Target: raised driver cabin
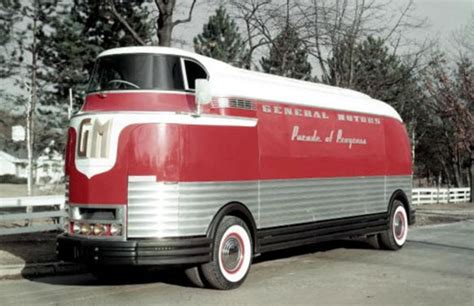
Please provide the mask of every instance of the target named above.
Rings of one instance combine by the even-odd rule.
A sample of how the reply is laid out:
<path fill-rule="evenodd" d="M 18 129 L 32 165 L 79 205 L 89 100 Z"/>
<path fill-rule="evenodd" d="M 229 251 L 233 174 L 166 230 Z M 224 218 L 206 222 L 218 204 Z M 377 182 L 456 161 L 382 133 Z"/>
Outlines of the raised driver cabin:
<path fill-rule="evenodd" d="M 68 136 L 66 171 L 68 182 L 68 218 L 64 234 L 58 237 L 58 255 L 60 259 L 86 263 L 99 275 L 105 276 L 124 265 L 181 266 L 194 284 L 221 289 L 237 288 L 248 274 L 253 257 L 261 253 L 333 239 L 364 236 L 377 241 L 382 247 L 394 250 L 401 248 L 406 241 L 408 226 L 415 218 L 411 205 L 412 170 L 409 140 L 401 118 L 391 106 L 355 91 L 244 70 L 213 59 L 177 49 L 154 47 L 131 47 L 108 50 L 98 56 L 83 108 L 71 120 Z"/>

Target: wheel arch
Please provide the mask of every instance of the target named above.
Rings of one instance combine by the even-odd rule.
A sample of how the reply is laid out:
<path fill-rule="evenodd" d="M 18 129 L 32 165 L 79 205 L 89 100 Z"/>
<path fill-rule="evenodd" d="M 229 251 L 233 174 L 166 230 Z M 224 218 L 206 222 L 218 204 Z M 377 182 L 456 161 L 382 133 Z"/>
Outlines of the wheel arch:
<path fill-rule="evenodd" d="M 254 252 L 254 254 L 257 253 L 258 248 L 257 235 L 257 229 L 255 221 L 253 216 L 249 209 L 243 203 L 234 201 L 235 202 L 230 202 L 220 208 L 218 212 L 214 216 L 207 230 L 207 237 L 214 240 L 218 225 L 225 216 L 234 216 L 239 218 L 243 220 L 246 224 L 250 231 Z"/>

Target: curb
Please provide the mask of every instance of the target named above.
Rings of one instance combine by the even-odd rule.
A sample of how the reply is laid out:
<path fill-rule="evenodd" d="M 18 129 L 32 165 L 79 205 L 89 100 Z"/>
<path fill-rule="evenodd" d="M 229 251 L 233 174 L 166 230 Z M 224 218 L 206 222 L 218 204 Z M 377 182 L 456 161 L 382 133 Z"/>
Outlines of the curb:
<path fill-rule="evenodd" d="M 33 277 L 37 277 L 54 275 L 75 274 L 83 273 L 87 271 L 85 266 L 75 264 L 71 263 L 57 262 L 50 262 L 46 263 L 24 264 L 4 265 L 0 265 L 0 279 L 24 278 Z"/>

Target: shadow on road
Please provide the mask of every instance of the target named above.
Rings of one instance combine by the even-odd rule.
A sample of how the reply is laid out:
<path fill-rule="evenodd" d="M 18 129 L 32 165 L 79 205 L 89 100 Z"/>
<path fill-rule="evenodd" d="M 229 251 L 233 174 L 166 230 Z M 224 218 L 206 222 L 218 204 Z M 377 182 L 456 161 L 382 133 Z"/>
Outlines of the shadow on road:
<path fill-rule="evenodd" d="M 0 236 L 0 266 L 5 267 L 19 267 L 24 265 L 23 271 L 31 271 L 31 268 L 41 264 L 56 261 L 55 249 L 56 237 L 58 233 L 54 232 L 46 232 L 44 233 L 18 234 L 14 235 Z"/>
<path fill-rule="evenodd" d="M 136 285 L 152 283 L 163 283 L 183 287 L 194 287 L 187 278 L 184 273 L 184 267 L 171 267 L 166 269 L 153 267 L 116 267 L 109 278 L 99 280 L 91 274 L 86 274 L 73 277 L 52 277 L 30 278 L 31 281 L 64 286 L 119 286 Z M 371 249 L 371 245 L 363 240 L 342 240 L 338 241 L 324 242 L 313 245 L 266 253 L 254 259 L 254 264 L 280 259 L 289 258 L 302 255 L 328 251 L 341 248 L 350 249 Z"/>
<path fill-rule="evenodd" d="M 374 247 L 368 242 L 363 238 L 355 240 L 340 240 L 317 243 L 317 244 L 310 245 L 294 248 L 278 251 L 265 253 L 258 257 L 254 259 L 253 263 L 256 264 L 263 262 L 280 259 L 288 258 L 302 255 L 329 251 L 335 249 L 343 248 L 348 249 L 373 249 Z"/>

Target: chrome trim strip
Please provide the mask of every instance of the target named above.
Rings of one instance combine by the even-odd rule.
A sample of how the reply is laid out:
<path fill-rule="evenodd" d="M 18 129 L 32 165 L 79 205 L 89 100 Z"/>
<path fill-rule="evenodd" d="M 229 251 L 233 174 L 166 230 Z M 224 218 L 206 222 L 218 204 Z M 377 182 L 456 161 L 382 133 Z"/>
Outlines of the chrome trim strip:
<path fill-rule="evenodd" d="M 129 176 L 129 181 L 146 182 L 156 182 L 156 176 Z"/>
<path fill-rule="evenodd" d="M 117 115 L 128 116 L 122 119 L 129 120 L 129 124 L 142 123 L 142 124 L 149 123 L 168 123 L 181 124 L 204 125 L 245 126 L 252 127 L 256 126 L 258 119 L 249 117 L 207 114 L 203 114 L 198 117 L 195 116 L 195 113 L 185 112 L 147 111 L 115 111 L 105 112 L 84 112 L 78 113 L 71 117 L 71 121 L 70 127 L 78 128 L 72 123 L 74 119 L 85 116 L 99 118 L 102 116 L 113 118 Z M 127 117 L 132 115 L 145 117 L 146 120 L 131 117 Z"/>
<path fill-rule="evenodd" d="M 190 95 L 194 95 L 194 92 L 189 92 L 183 89 L 184 90 L 175 90 L 153 89 L 129 89 L 125 90 L 123 89 L 121 90 L 112 90 L 94 91 L 88 92 L 86 93 L 86 97 L 90 95 L 106 94 L 111 93 L 148 93 L 146 92 L 153 93 L 173 94 Z"/>

